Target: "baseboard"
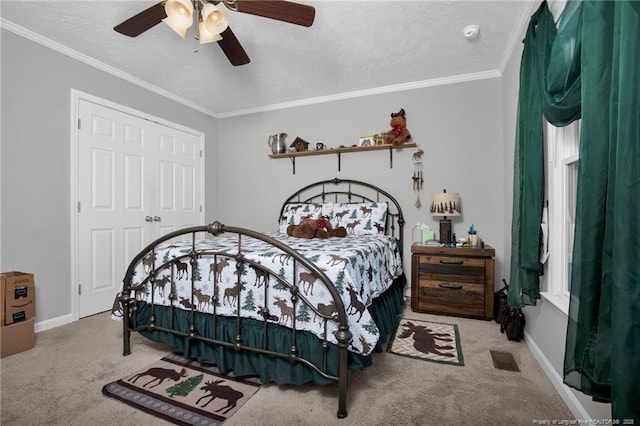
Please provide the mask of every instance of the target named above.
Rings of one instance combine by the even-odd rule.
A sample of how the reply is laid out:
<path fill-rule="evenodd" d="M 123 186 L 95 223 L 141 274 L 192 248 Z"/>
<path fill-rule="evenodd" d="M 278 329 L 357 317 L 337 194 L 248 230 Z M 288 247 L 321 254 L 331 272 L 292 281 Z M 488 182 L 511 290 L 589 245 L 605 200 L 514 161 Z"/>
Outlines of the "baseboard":
<path fill-rule="evenodd" d="M 568 386 L 564 384 L 562 378 L 555 369 L 545 355 L 530 336 L 525 331 L 525 341 L 531 352 L 538 363 L 542 368 L 549 379 L 561 397 L 576 419 L 590 419 L 591 417 L 584 407 L 576 397 Z"/>
<path fill-rule="evenodd" d="M 38 321 L 34 324 L 35 332 L 37 333 L 51 329 L 68 324 L 74 321 L 73 314 L 68 314 L 59 317 L 43 321 Z"/>

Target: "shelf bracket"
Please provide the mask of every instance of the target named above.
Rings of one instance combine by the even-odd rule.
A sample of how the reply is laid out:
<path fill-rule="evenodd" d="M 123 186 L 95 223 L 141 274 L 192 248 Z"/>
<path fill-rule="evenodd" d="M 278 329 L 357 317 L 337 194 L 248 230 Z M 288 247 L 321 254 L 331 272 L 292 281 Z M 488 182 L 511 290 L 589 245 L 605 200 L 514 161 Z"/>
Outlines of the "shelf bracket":
<path fill-rule="evenodd" d="M 294 156 L 290 156 L 290 157 L 292 164 L 292 174 L 295 175 L 295 165 L 296 161 Z"/>
<path fill-rule="evenodd" d="M 391 147 L 389 147 L 390 163 L 390 168 L 393 168 L 393 148 Z"/>
<path fill-rule="evenodd" d="M 341 152 L 337 152 L 338 162 L 338 172 L 342 171 L 341 170 Z"/>

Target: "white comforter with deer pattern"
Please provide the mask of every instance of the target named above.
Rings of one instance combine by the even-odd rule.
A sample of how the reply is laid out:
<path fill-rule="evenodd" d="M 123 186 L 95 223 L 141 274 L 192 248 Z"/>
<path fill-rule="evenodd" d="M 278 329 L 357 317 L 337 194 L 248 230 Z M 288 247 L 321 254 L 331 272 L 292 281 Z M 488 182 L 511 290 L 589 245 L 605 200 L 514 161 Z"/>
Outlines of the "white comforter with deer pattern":
<path fill-rule="evenodd" d="M 239 306 L 242 316 L 263 320 L 266 306 L 269 321 L 291 327 L 295 316 L 296 329 L 311 331 L 320 337 L 324 336 L 324 324 L 304 303 L 298 303 L 294 313 L 290 290 L 276 279 L 267 280 L 263 271 L 246 264 L 241 270 L 241 285 L 237 286 L 237 270 L 234 259 L 218 256 L 215 262 L 212 257 L 201 257 L 192 269 L 187 259 L 175 259 L 191 251 L 191 243 L 170 242 L 159 246 L 156 253 L 156 266 L 175 258 L 171 266 L 157 275 L 153 298 L 154 304 L 176 306 L 185 309 L 193 308 L 198 311 L 213 313 L 213 300 L 216 300 L 216 314 L 235 316 Z M 402 275 L 402 265 L 397 240 L 393 237 L 378 235 L 349 236 L 345 238 L 315 239 L 306 240 L 279 233 L 267 234 L 281 241 L 302 254 L 319 267 L 334 284 L 345 306 L 353 339 L 349 350 L 366 355 L 371 353 L 379 338 L 379 331 L 367 309 L 373 300 L 391 286 L 394 279 Z M 289 255 L 263 241 L 244 236 L 242 240 L 242 255 L 293 283 L 293 263 Z M 334 312 L 331 295 L 324 285 L 300 265 L 297 265 L 299 295 L 326 314 Z M 237 253 L 237 235 L 223 235 L 215 237 L 215 252 Z M 138 265 L 133 281 L 138 284 L 147 277 L 150 263 L 148 257 Z M 196 242 L 196 251 L 208 250 L 212 247 L 211 239 Z M 337 330 L 336 322 L 329 322 L 327 328 L 329 341 L 337 343 L 333 333 Z M 151 302 L 151 287 L 147 285 L 146 292 L 138 297 Z M 194 297 L 191 296 L 191 276 L 195 277 Z M 115 308 L 112 316 L 119 319 L 123 315 Z M 214 278 L 218 283 L 217 293 L 213 298 Z M 265 301 L 265 285 L 269 289 Z M 175 280 L 171 284 L 172 271 Z"/>

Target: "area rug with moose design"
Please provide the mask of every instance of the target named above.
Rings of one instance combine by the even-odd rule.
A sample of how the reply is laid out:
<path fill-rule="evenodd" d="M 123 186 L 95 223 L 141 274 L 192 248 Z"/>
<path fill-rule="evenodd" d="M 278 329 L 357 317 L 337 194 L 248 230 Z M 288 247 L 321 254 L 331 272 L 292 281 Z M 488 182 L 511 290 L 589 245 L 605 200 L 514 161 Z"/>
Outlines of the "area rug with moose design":
<path fill-rule="evenodd" d="M 400 318 L 395 331 L 392 335 L 387 348 L 387 352 L 412 358 L 435 362 L 463 366 L 464 362 L 457 325 L 412 319 Z"/>
<path fill-rule="evenodd" d="M 188 360 L 176 354 L 170 354 L 144 369 L 121 379 L 107 384 L 103 388 L 103 394 L 176 424 L 185 425 L 220 425 L 235 412 L 252 396 L 257 392 L 261 384 L 258 378 L 235 377 L 231 374 L 221 374 L 216 367 Z"/>

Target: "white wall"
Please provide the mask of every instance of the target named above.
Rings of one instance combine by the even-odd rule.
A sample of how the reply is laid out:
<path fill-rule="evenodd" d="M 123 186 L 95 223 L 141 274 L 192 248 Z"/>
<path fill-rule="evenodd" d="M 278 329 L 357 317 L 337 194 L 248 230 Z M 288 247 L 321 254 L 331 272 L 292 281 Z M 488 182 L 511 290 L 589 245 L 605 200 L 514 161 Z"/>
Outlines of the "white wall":
<path fill-rule="evenodd" d="M 215 119 L 66 56 L 3 29 L 1 36 L 1 100 L 2 122 L 1 192 L 2 202 L 0 243 L 2 247 L 0 263 L 4 271 L 17 270 L 34 273 L 36 281 L 37 315 L 36 324 L 68 316 L 73 312 L 71 307 L 70 234 L 71 206 L 70 157 L 70 89 L 76 89 L 205 133 L 206 147 L 215 153 L 215 141 L 217 126 Z M 215 214 L 215 185 L 206 185 L 207 197 L 207 213 Z M 215 169 L 209 166 L 206 172 L 206 182 L 214 182 Z"/>
<path fill-rule="evenodd" d="M 463 237 L 472 223 L 486 243 L 496 248 L 496 258 L 500 272 L 504 250 L 503 181 L 502 175 L 503 155 L 502 129 L 500 119 L 501 103 L 499 78 L 483 80 L 376 95 L 327 103 L 221 119 L 219 123 L 218 172 L 218 185 L 220 221 L 240 226 L 252 226 L 261 231 L 276 230 L 279 208 L 287 195 L 302 186 L 316 181 L 335 177 L 360 179 L 378 185 L 395 196 L 402 206 L 406 220 L 404 253 L 410 254 L 411 229 L 418 221 L 425 222 L 439 232 L 438 222 L 427 212 L 432 192 L 458 192 L 461 198 L 462 216 L 453 219 L 453 231 Z M 404 107 L 407 114 L 407 126 L 419 148 L 424 151 L 424 190 L 421 195 L 422 209 L 415 208 L 416 195 L 412 189 L 413 162 L 411 157 L 417 148 L 407 148 L 393 152 L 393 168 L 390 168 L 388 150 L 343 154 L 339 173 L 337 155 L 301 157 L 296 159 L 296 174 L 292 175 L 292 165 L 290 159 L 269 159 L 268 135 L 278 132 L 287 132 L 289 144 L 298 136 L 311 143 L 322 142 L 333 147 L 356 144 L 360 136 L 389 130 L 390 114 Z M 409 255 L 405 259 L 405 268 L 409 276 Z M 247 200 L 256 200 L 252 208 L 248 208 Z"/>

